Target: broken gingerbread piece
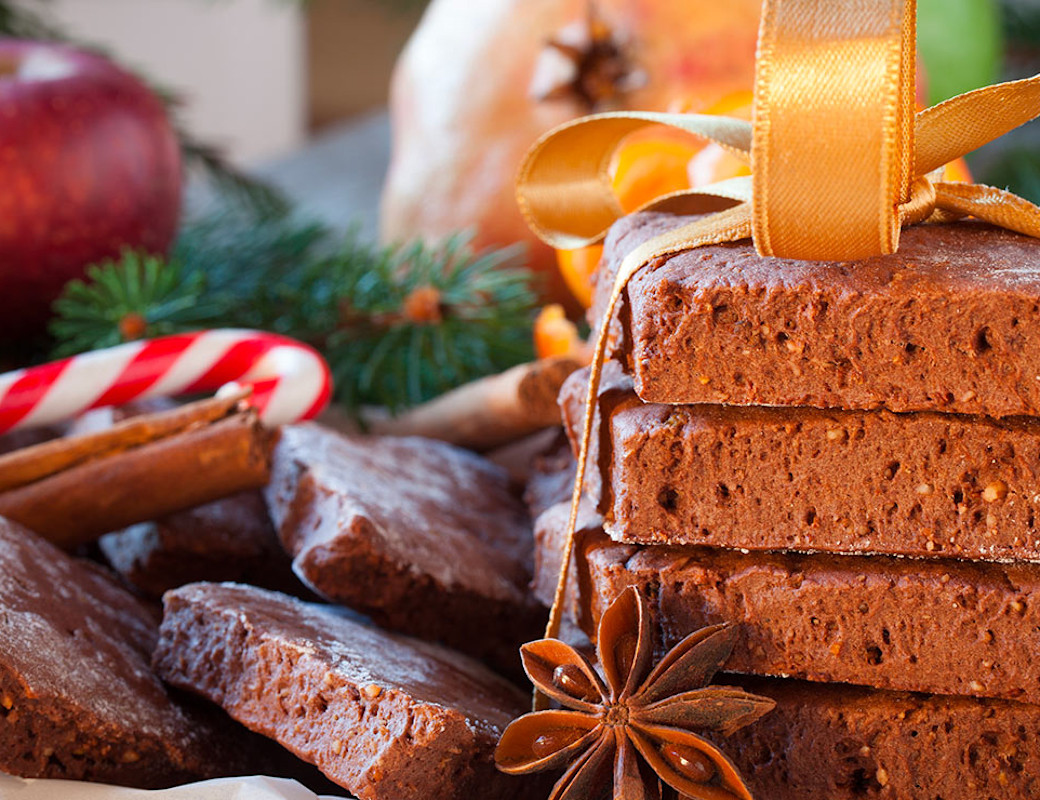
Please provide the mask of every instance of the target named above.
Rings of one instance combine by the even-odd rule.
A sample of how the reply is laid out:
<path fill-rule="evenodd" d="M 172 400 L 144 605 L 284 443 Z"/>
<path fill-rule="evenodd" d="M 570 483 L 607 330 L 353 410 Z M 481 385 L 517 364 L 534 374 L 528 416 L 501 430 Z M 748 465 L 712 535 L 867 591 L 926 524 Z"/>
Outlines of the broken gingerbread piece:
<path fill-rule="evenodd" d="M 507 473 L 473 453 L 441 442 L 419 438 L 345 436 L 312 424 L 285 427 L 273 456 L 272 479 L 266 493 L 269 509 L 284 546 L 294 557 L 295 572 L 321 596 L 367 614 L 383 627 L 442 642 L 487 661 L 510 675 L 521 676 L 518 645 L 540 635 L 545 611 L 527 592 L 532 560 L 531 524 L 523 505 L 511 492 Z"/>
<path fill-rule="evenodd" d="M 523 497 L 533 520 L 542 513 L 555 504 L 571 498 L 577 466 L 565 431 L 561 429 L 546 448 L 532 457 L 528 476 L 525 482 Z"/>
<path fill-rule="evenodd" d="M 150 657 L 157 639 L 157 618 L 151 609 L 93 566 L 70 557 L 20 525 L 0 517 L 0 771 L 21 776 L 95 781 L 145 788 L 159 788 L 194 780 L 249 771 L 253 765 L 244 758 L 235 726 L 217 712 L 175 699 L 150 668 Z"/>
<path fill-rule="evenodd" d="M 272 525 L 262 494 L 257 491 L 248 491 L 189 510 L 132 526 L 124 530 L 102 536 L 98 543 L 101 553 L 123 580 L 144 596 L 157 599 L 167 590 L 189 583 L 204 581 L 237 581 L 301 596 L 313 596 L 293 573 L 291 560 L 282 548 Z"/>
<path fill-rule="evenodd" d="M 193 584 L 168 593 L 155 665 L 166 681 L 215 701 L 243 725 L 276 740 L 362 800 L 407 800 L 521 797 L 531 784 L 496 772 L 492 753 L 503 729 L 529 702 L 524 694 L 477 662 L 443 647 L 378 630 L 345 609 L 305 603 L 280 594 L 238 584 Z"/>
<path fill-rule="evenodd" d="M 0 435 L 0 455 L 2 455 L 31 446 L 37 445 L 62 436 L 63 432 L 61 428 L 57 426 L 19 429 Z"/>

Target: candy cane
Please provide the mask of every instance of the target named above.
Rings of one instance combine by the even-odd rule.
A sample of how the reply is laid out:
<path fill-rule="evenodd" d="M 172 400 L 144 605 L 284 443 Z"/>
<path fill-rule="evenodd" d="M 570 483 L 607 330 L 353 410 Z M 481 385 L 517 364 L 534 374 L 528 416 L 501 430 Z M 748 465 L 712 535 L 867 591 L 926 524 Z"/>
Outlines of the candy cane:
<path fill-rule="evenodd" d="M 261 419 L 271 426 L 314 417 L 328 404 L 332 383 L 328 366 L 313 348 L 286 337 L 252 330 L 217 329 L 126 344 L 0 375 L 0 433 L 19 428 L 41 426 L 72 418 L 92 408 L 125 404 L 130 400 L 218 391 L 226 386 L 251 385 L 250 403 L 258 409 Z"/>

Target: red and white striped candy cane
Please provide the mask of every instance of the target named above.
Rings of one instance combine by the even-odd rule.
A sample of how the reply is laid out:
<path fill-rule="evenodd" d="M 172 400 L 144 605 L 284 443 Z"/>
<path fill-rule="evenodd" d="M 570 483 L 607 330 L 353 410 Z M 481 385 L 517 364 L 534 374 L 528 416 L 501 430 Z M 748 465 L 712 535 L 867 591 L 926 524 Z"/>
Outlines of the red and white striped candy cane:
<path fill-rule="evenodd" d="M 251 404 L 258 409 L 261 419 L 271 426 L 314 417 L 328 404 L 332 384 L 329 369 L 322 357 L 311 347 L 283 336 L 251 330 L 217 329 L 130 343 L 0 375 L 0 432 L 50 424 L 71 418 L 93 408 L 124 404 L 134 399 L 212 392 L 229 385 L 252 386 Z"/>

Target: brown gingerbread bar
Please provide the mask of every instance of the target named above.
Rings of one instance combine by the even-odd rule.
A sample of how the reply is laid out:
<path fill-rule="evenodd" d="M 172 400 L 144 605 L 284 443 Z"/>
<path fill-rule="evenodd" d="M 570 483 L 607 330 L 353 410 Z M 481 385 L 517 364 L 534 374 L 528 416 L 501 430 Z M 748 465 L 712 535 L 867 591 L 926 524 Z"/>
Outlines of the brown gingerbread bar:
<path fill-rule="evenodd" d="M 284 595 L 238 584 L 193 584 L 168 593 L 155 664 L 166 681 L 215 701 L 248 728 L 273 738 L 363 800 L 407 800 L 520 797 L 531 785 L 496 771 L 492 753 L 507 723 L 524 711 L 528 701 L 523 693 L 473 660 L 442 647 L 378 630 L 344 609 L 304 603 Z"/>
<path fill-rule="evenodd" d="M 1032 798 L 1040 789 L 1040 780 L 1025 771 L 1040 768 L 1040 753 L 1035 746 L 1040 734 L 1040 706 L 1006 700 L 877 690 L 853 685 L 820 683 L 756 676 L 719 674 L 715 683 L 740 685 L 744 690 L 775 699 L 776 707 L 762 719 L 726 738 L 718 737 L 715 742 L 736 763 L 756 798 L 775 800 L 914 800 L 939 797 L 948 800 L 999 800 Z M 640 548 L 612 544 L 604 534 L 590 529 L 592 517 L 584 513 L 579 548 L 607 546 L 619 550 Z M 587 654 L 591 649 L 578 632 L 569 632 L 565 638 Z M 559 509 L 543 516 L 537 532 L 549 534 L 546 546 L 553 547 L 552 534 L 542 523 Z M 746 647 L 742 639 L 736 649 Z"/>
<path fill-rule="evenodd" d="M 533 458 L 523 493 L 524 501 L 532 518 L 536 518 L 546 510 L 557 503 L 562 502 L 572 496 L 576 464 L 566 432 L 560 428 L 557 437 L 550 446 Z"/>
<path fill-rule="evenodd" d="M 167 590 L 196 581 L 238 581 L 302 596 L 311 595 L 293 573 L 290 559 L 281 546 L 270 519 L 262 493 L 250 490 L 228 498 L 103 536 L 98 543 L 102 553 L 112 567 L 127 583 L 144 596 L 157 599 Z"/>
<path fill-rule="evenodd" d="M 620 317 L 620 352 L 635 378 L 637 392 L 646 402 L 808 406 L 903 411 L 927 410 L 996 416 L 1040 414 L 1040 240 L 976 223 L 915 226 L 902 232 L 899 253 L 856 262 L 807 262 L 758 257 L 750 241 L 704 247 L 671 256 L 654 269 L 643 268 L 628 284 L 628 308 Z M 624 256 L 646 240 L 685 221 L 663 214 L 638 214 L 619 221 L 609 233 L 597 286 L 597 316 L 601 316 L 612 278 Z"/>
<path fill-rule="evenodd" d="M 147 788 L 164 787 L 188 781 L 250 770 L 236 726 L 206 709 L 173 697 L 150 668 L 150 658 L 157 639 L 157 616 L 148 607 L 93 566 L 68 556 L 21 526 L 0 518 L 0 771 L 21 776 L 96 781 Z"/>
<path fill-rule="evenodd" d="M 537 637 L 544 623 L 544 610 L 527 592 L 532 560 L 531 522 L 522 503 L 512 494 L 506 472 L 473 453 L 444 443 L 415 437 L 348 437 L 312 424 L 286 427 L 276 448 L 266 500 L 284 546 L 293 554 L 296 573 L 319 594 L 369 615 L 384 627 L 447 643 L 519 677 L 519 644 Z"/>
<path fill-rule="evenodd" d="M 615 363 L 608 368 L 598 409 L 607 422 L 596 438 L 595 460 L 589 467 L 599 478 L 585 482 L 588 490 L 597 494 L 612 537 L 635 543 L 695 544 L 748 549 L 897 554 L 923 557 L 948 556 L 996 561 L 1019 560 L 1040 561 L 1040 420 L 1019 417 L 1005 420 L 924 412 L 852 411 L 698 405 L 642 404 Z M 579 434 L 587 382 L 574 375 L 560 394 L 572 435 Z"/>
<path fill-rule="evenodd" d="M 602 531 L 602 521 L 592 504 L 584 497 L 580 506 L 575 537 L 574 554 L 569 562 L 563 609 L 563 618 L 573 623 L 580 629 L 592 633 L 597 629 L 591 617 L 589 605 L 585 600 L 591 590 L 588 581 L 587 561 L 585 555 L 586 549 L 611 541 Z M 535 520 L 535 568 L 531 588 L 536 597 L 547 606 L 553 605 L 565 544 L 564 535 L 569 518 L 570 501 L 551 506 Z"/>
<path fill-rule="evenodd" d="M 775 699 L 777 707 L 759 721 L 717 742 L 743 773 L 755 797 L 766 800 L 1023 800 L 1040 796 L 1040 706 L 1008 701 L 878 691 L 856 687 L 741 677 L 741 687 L 748 691 Z"/>
<path fill-rule="evenodd" d="M 587 631 L 593 632 L 603 611 L 629 586 L 636 586 L 653 598 L 652 605 L 660 643 L 667 648 L 701 627 L 725 621 L 741 624 L 744 644 L 736 649 L 725 669 L 748 674 L 797 677 L 813 681 L 852 683 L 887 689 L 1004 698 L 1040 704 L 1040 672 L 1034 663 L 1040 648 L 1040 564 L 995 565 L 945 559 L 919 560 L 902 558 L 752 553 L 701 547 L 643 547 L 615 544 L 595 528 L 587 513 L 582 518 L 567 613 Z M 539 572 L 536 583 L 544 597 L 546 581 L 555 581 L 566 523 L 565 506 L 557 506 L 538 520 Z"/>
<path fill-rule="evenodd" d="M 551 457 L 559 448 L 560 443 L 567 441 L 561 426 L 547 428 L 506 445 L 483 453 L 485 458 L 506 470 L 515 489 L 522 490 L 539 470 L 539 465 L 545 457 Z"/>

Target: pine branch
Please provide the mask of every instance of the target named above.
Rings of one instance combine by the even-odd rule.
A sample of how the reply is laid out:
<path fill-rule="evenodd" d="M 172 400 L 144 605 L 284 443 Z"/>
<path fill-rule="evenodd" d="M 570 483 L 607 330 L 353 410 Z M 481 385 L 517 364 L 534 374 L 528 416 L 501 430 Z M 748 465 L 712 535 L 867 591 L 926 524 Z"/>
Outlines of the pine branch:
<path fill-rule="evenodd" d="M 331 248 L 332 233 L 322 225 L 284 216 L 258 217 L 234 207 L 186 221 L 173 249 L 173 258 L 184 265 L 186 271 L 203 273 L 206 277 L 208 291 L 223 305 L 242 304 L 248 299 L 250 306 L 237 312 L 249 327 L 265 327 L 277 314 L 276 310 L 291 285 L 299 281 L 304 266 L 318 259 Z"/>
<path fill-rule="evenodd" d="M 314 271 L 311 295 L 324 301 L 320 315 L 324 349 L 340 382 L 342 402 L 353 409 L 365 404 L 385 405 L 394 410 L 422 401 L 475 378 L 500 371 L 533 357 L 531 330 L 536 299 L 531 287 L 531 273 L 519 266 L 517 249 L 493 251 L 474 256 L 462 238 L 455 238 L 434 249 L 418 244 L 398 249 L 370 249 L 349 237 L 341 251 Z M 303 302 L 294 308 L 310 310 Z"/>
<path fill-rule="evenodd" d="M 179 261 L 168 264 L 162 259 L 127 250 L 118 261 L 110 261 L 88 268 L 86 281 L 78 280 L 70 282 L 54 305 L 55 317 L 51 324 L 51 332 L 59 343 L 55 350 L 55 356 L 66 356 L 92 349 L 113 346 L 132 339 L 165 335 L 204 326 L 219 310 L 205 300 L 205 278 L 201 272 L 187 272 Z"/>
<path fill-rule="evenodd" d="M 280 332 L 313 344 L 327 356 L 336 381 L 336 400 L 355 411 L 363 405 L 383 405 L 395 410 L 424 400 L 477 377 L 499 372 L 533 357 L 531 329 L 536 301 L 530 272 L 521 266 L 514 248 L 473 255 L 460 237 L 433 248 L 418 243 L 394 249 L 364 244 L 354 231 L 338 239 L 319 226 L 289 219 L 257 220 L 235 213 L 187 224 L 169 261 L 128 252 L 119 260 L 90 268 L 87 280 L 71 282 L 56 305 L 51 331 L 60 343 L 56 354 L 66 355 L 133 339 L 216 326 L 250 327 Z"/>

